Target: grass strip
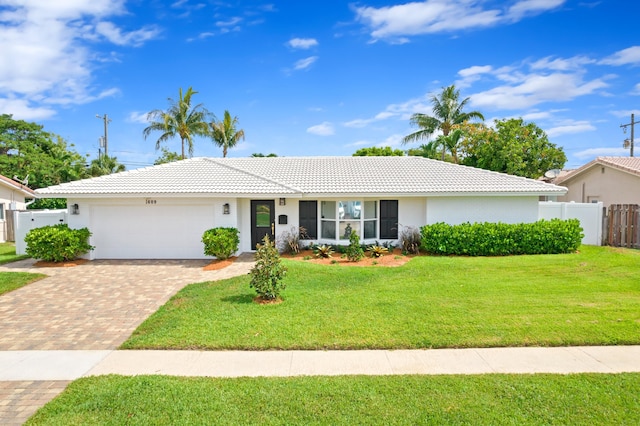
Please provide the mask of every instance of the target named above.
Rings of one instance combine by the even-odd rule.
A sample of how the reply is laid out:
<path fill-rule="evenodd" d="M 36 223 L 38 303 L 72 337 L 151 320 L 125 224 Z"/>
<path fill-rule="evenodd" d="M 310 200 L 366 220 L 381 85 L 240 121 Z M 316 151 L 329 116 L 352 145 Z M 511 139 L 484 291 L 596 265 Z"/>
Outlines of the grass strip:
<path fill-rule="evenodd" d="M 488 424 L 563 424 L 582 425 L 605 424 L 640 424 L 640 374 L 579 374 L 575 375 L 491 375 L 469 376 L 361 376 L 221 379 L 156 376 L 104 376 L 85 378 L 75 381 L 60 395 L 37 412 L 26 425 L 81 425 L 90 424 L 113 425 L 179 425 L 202 424 L 234 425 L 242 424 L 279 425 L 301 424 L 314 425 L 347 425 Z"/>

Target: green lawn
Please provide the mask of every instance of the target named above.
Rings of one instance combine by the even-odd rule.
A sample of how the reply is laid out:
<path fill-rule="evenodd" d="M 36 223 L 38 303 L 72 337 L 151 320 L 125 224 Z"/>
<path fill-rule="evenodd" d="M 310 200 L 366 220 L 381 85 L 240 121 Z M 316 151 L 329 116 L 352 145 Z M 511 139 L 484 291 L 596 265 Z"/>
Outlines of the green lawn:
<path fill-rule="evenodd" d="M 249 287 L 249 278 L 245 276 L 223 281 L 190 285 L 180 292 L 139 327 L 122 348 L 231 349 L 314 349 L 416 348 L 640 344 L 640 251 L 600 247 L 582 246 L 578 254 L 481 258 L 459 257 L 419 257 L 400 268 L 325 266 L 298 261 L 286 261 L 289 271 L 283 304 L 277 305 L 259 305 L 251 302 L 255 294 Z"/>
<path fill-rule="evenodd" d="M 581 374 L 577 375 L 493 375 L 471 376 L 364 376 L 224 379 L 147 376 L 130 377 L 106 376 L 85 378 L 75 381 L 57 398 L 38 411 L 26 425 L 85 425 L 90 424 L 113 425 L 177 425 L 206 424 L 229 425 L 245 424 L 268 425 L 334 425 L 499 424 L 527 425 L 554 424 L 588 425 L 601 424 L 640 424 L 640 374 Z"/>
<path fill-rule="evenodd" d="M 37 280 L 44 278 L 47 275 L 16 272 L 0 272 L 0 295 L 12 291 Z M 5 264 L 14 261 L 23 259 L 29 257 L 24 255 L 18 257 L 15 253 L 15 245 L 12 243 L 0 243 L 0 264 Z"/>
<path fill-rule="evenodd" d="M 21 272 L 0 272 L 0 295 L 4 294 L 24 286 L 40 279 L 41 279 L 47 276 L 43 274 L 36 274 Z"/>
<path fill-rule="evenodd" d="M 0 264 L 4 264 L 15 261 L 25 259 L 30 257 L 27 255 L 16 255 L 15 250 L 15 243 L 5 242 L 7 243 L 0 243 Z"/>

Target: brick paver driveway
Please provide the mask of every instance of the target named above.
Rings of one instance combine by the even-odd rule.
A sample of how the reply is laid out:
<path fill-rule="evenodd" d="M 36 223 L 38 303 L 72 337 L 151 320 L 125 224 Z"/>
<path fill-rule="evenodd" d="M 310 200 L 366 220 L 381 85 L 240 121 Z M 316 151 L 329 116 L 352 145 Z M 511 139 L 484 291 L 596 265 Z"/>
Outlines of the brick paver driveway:
<path fill-rule="evenodd" d="M 245 254 L 228 267 L 215 271 L 203 271 L 206 260 L 111 261 L 98 260 L 74 267 L 58 268 L 34 268 L 34 260 L 26 260 L 0 266 L 0 271 L 45 273 L 48 277 L 6 294 L 0 296 L 0 351 L 29 350 L 97 350 L 114 349 L 124 342 L 138 325 L 184 286 L 191 283 L 216 280 L 246 274 L 252 265 L 253 254 Z M 57 385 L 51 382 L 0 382 L 0 424 L 21 424 L 42 404 L 43 396 L 53 398 L 66 384 Z"/>

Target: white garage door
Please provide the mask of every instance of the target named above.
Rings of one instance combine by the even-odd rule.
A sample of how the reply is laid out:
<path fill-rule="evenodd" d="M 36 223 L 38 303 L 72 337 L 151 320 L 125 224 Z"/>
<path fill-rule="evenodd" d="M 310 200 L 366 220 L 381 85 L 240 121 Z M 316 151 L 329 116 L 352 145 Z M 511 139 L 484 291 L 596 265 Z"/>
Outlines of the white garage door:
<path fill-rule="evenodd" d="M 94 206 L 91 210 L 91 228 L 96 259 L 190 259 L 205 258 L 201 238 L 204 231 L 214 227 L 213 220 L 214 214 L 212 206 L 155 206 Z"/>

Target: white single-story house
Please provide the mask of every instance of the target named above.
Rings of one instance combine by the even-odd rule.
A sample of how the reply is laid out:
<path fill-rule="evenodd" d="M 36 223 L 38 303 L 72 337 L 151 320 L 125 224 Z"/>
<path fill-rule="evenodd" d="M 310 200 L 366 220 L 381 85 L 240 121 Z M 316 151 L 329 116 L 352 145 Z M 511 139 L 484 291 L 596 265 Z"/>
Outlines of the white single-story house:
<path fill-rule="evenodd" d="M 566 187 L 568 191 L 566 195 L 559 197 L 558 201 L 582 203 L 593 203 L 602 202 L 605 208 L 613 204 L 640 204 L 640 157 L 598 157 L 597 158 L 577 169 L 556 178 L 554 183 Z"/>
<path fill-rule="evenodd" d="M 205 258 L 201 238 L 204 231 L 216 227 L 234 227 L 240 230 L 240 252 L 252 251 L 265 234 L 277 237 L 300 226 L 306 228 L 309 238 L 316 243 L 348 244 L 347 229 L 358 232 L 363 243 L 397 241 L 399 229 L 404 226 L 417 227 L 431 223 L 493 222 L 516 223 L 538 221 L 539 197 L 552 198 L 566 194 L 566 188 L 534 180 L 418 157 L 276 157 L 272 158 L 196 158 L 38 189 L 38 197 L 62 197 L 68 200 L 68 225 L 73 228 L 87 227 L 93 234 L 90 242 L 95 248 L 88 256 L 93 259 Z"/>
<path fill-rule="evenodd" d="M 11 241 L 12 232 L 9 228 L 12 224 L 12 217 L 13 211 L 26 209 L 26 205 L 25 198 L 36 198 L 34 191 L 23 184 L 0 174 L 0 242 L 6 242 L 8 236 Z"/>

